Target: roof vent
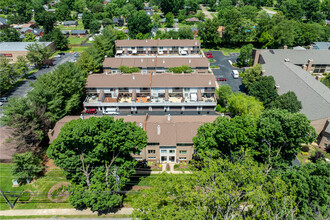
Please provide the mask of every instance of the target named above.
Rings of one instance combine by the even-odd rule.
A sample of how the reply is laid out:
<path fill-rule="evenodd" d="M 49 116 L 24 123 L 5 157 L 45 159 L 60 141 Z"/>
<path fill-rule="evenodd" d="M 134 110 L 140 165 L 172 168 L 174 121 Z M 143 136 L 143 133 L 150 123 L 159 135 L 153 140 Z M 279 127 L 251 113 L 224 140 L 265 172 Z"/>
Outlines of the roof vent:
<path fill-rule="evenodd" d="M 148 40 L 145 41 L 148 42 Z"/>
<path fill-rule="evenodd" d="M 291 61 L 287 58 L 283 60 L 285 61 L 283 62 L 289 62 Z"/>
<path fill-rule="evenodd" d="M 152 59 L 152 62 L 154 62 L 154 59 Z"/>
<path fill-rule="evenodd" d="M 108 75 L 108 72 L 106 70 L 105 74 Z"/>
<path fill-rule="evenodd" d="M 276 86 L 275 86 L 277 91 L 279 91 L 280 87 L 279 83 L 278 85 L 277 83 Z"/>
<path fill-rule="evenodd" d="M 197 45 L 197 41 L 196 40 L 195 45 Z"/>
<path fill-rule="evenodd" d="M 189 63 L 191 63 L 191 59 L 189 59 Z"/>
<path fill-rule="evenodd" d="M 165 59 L 163 59 L 163 63 L 165 63 Z"/>
<path fill-rule="evenodd" d="M 169 115 L 168 113 L 168 121 L 170 121 L 171 117 L 170 113 Z"/>
<path fill-rule="evenodd" d="M 158 125 L 157 128 L 157 134 L 160 135 L 161 131 L 160 125 Z"/>
<path fill-rule="evenodd" d="M 135 80 L 135 76 L 133 74 L 132 79 Z"/>
<path fill-rule="evenodd" d="M 211 85 L 211 81 L 210 79 L 208 84 Z"/>
<path fill-rule="evenodd" d="M 143 58 L 141 58 L 141 62 L 143 63 Z"/>
<path fill-rule="evenodd" d="M 83 121 L 84 119 L 84 115 L 82 114 L 81 113 L 80 117 Z"/>

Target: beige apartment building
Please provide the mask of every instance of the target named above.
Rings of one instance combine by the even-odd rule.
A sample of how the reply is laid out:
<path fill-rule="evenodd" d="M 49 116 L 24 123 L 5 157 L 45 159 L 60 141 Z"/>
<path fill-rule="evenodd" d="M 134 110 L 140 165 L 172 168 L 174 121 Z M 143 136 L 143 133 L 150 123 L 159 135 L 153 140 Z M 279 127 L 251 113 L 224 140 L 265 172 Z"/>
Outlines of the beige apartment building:
<path fill-rule="evenodd" d="M 156 116 L 147 114 L 144 116 L 114 116 L 115 120 L 122 118 L 126 122 L 136 122 L 136 125 L 141 127 L 146 131 L 148 139 L 147 147 L 142 150 L 139 155 L 131 155 L 137 160 L 155 161 L 161 163 L 173 162 L 178 163 L 182 161 L 186 161 L 191 160 L 194 152 L 194 148 L 192 139 L 197 133 L 198 128 L 205 123 L 212 123 L 218 116 L 214 115 L 192 116 L 176 116 L 170 115 Z M 49 133 L 50 143 L 57 137 L 64 124 L 73 120 L 82 120 L 80 116 L 67 116 L 56 123 L 54 129 Z M 86 119 L 92 117 L 98 117 L 96 116 L 84 116 L 83 119 Z"/>
<path fill-rule="evenodd" d="M 158 40 L 149 39 L 144 40 L 118 40 L 115 42 L 116 50 L 116 56 L 169 56 L 167 55 L 176 56 L 200 56 L 201 45 L 199 40 L 191 40 L 187 39 L 181 40 L 177 40 L 167 39 L 163 40 L 157 39 Z"/>

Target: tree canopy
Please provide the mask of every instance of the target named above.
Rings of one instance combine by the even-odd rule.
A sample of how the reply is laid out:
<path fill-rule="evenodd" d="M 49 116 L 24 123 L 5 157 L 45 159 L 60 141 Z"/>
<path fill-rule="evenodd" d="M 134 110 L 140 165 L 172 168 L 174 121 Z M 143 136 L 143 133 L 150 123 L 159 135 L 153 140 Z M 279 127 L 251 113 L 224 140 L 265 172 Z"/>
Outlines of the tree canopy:
<path fill-rule="evenodd" d="M 242 93 L 234 93 L 234 94 L 228 97 L 227 98 L 227 105 L 228 109 L 232 115 L 242 115 L 240 116 L 247 115 L 252 115 L 255 117 L 257 117 L 263 112 L 264 108 L 263 103 L 256 99 L 255 97 L 251 96 L 247 96 L 246 94 Z"/>
<path fill-rule="evenodd" d="M 20 182 L 24 182 L 28 180 L 32 181 L 32 179 L 37 177 L 40 172 L 45 168 L 41 164 L 42 160 L 34 155 L 31 151 L 28 152 L 20 154 L 14 154 L 12 158 L 13 165 L 12 169 L 12 173 L 15 179 L 19 181 Z"/>
<path fill-rule="evenodd" d="M 138 153 L 146 146 L 147 142 L 146 132 L 141 128 L 130 122 L 123 122 L 123 119 L 114 120 L 114 117 L 93 117 L 84 120 L 80 119 L 69 122 L 63 126 L 59 135 L 52 143 L 48 149 L 47 153 L 49 157 L 54 159 L 54 163 L 63 169 L 73 185 L 70 195 L 70 202 L 75 207 L 90 207 L 95 211 L 105 211 L 111 208 L 118 206 L 122 198 L 118 192 L 125 184 L 129 180 L 129 176 L 136 172 L 134 168 L 137 162 L 130 155 Z"/>
<path fill-rule="evenodd" d="M 131 15 L 131 16 L 128 20 L 127 27 L 128 25 L 129 33 L 130 37 L 135 38 L 136 35 L 140 33 L 145 34 L 150 33 L 150 32 L 152 28 L 152 23 L 150 18 L 142 9 L 141 11 L 137 11 Z"/>

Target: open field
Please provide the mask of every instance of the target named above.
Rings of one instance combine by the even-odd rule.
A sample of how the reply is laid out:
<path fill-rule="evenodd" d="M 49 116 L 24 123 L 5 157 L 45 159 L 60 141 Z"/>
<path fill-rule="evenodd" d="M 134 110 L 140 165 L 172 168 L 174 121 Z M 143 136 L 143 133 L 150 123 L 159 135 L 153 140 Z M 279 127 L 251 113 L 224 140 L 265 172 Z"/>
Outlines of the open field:
<path fill-rule="evenodd" d="M 69 40 L 69 44 L 81 44 L 82 42 L 83 41 L 87 39 L 87 37 L 69 37 L 68 40 Z"/>

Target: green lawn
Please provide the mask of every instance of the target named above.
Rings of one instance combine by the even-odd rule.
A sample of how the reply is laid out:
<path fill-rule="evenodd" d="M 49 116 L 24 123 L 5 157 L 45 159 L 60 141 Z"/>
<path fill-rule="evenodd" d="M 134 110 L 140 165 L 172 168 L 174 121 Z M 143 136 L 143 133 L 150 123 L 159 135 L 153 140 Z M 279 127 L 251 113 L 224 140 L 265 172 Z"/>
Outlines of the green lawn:
<path fill-rule="evenodd" d="M 198 26 L 194 24 L 192 25 L 188 24 L 178 23 L 178 28 L 188 27 L 189 28 L 193 28 Z"/>
<path fill-rule="evenodd" d="M 82 21 L 81 22 L 79 19 L 78 24 L 77 26 L 65 26 L 61 24 L 62 25 L 58 25 L 58 26 L 60 29 L 61 30 L 84 30 L 84 27 Z"/>
<path fill-rule="evenodd" d="M 87 37 L 69 37 L 68 40 L 69 40 L 69 44 L 81 44 L 82 42 L 83 41 L 87 39 Z"/>
<path fill-rule="evenodd" d="M 33 197 L 31 201 L 27 203 L 16 203 L 14 209 L 35 209 L 58 208 L 73 208 L 67 201 L 56 203 L 48 199 L 48 192 L 50 188 L 60 182 L 67 182 L 62 170 L 58 168 L 53 168 L 43 176 L 36 180 L 30 184 L 21 185 L 18 187 L 12 187 L 11 164 L 6 164 L 0 163 L 0 177 L 1 175 L 0 184 L 0 188 L 5 192 L 11 192 L 11 194 L 16 195 L 21 192 L 30 189 L 33 193 Z M 10 209 L 10 208 L 1 195 L 0 202 L 0 210 L 6 210 Z M 14 197 L 7 197 L 12 203 L 16 198 Z"/>
<path fill-rule="evenodd" d="M 62 53 L 62 52 L 66 53 L 70 53 L 77 52 L 81 53 L 87 49 L 89 47 L 76 46 L 78 47 L 72 47 L 66 50 L 62 51 L 57 51 L 57 52 L 52 55 L 54 56 L 58 54 L 58 53 Z"/>

